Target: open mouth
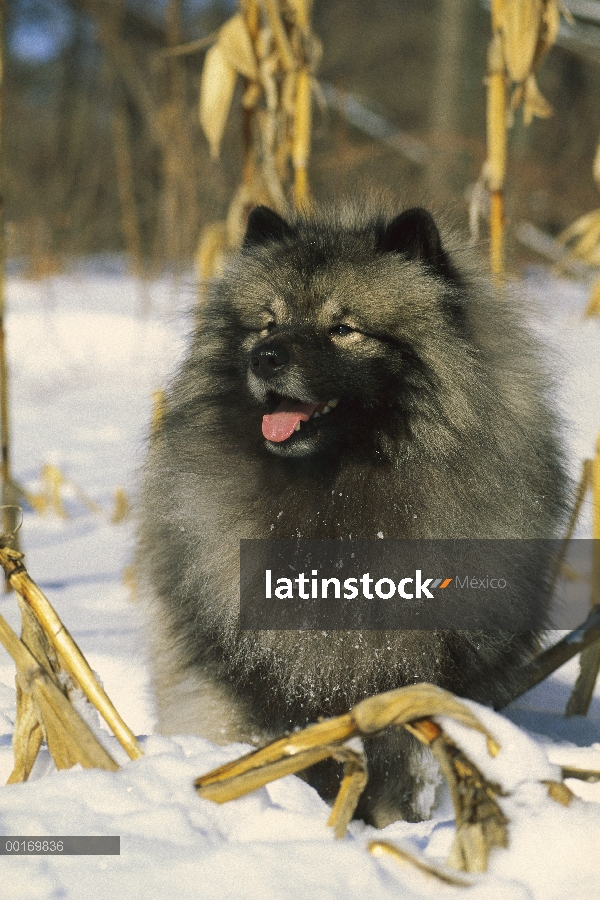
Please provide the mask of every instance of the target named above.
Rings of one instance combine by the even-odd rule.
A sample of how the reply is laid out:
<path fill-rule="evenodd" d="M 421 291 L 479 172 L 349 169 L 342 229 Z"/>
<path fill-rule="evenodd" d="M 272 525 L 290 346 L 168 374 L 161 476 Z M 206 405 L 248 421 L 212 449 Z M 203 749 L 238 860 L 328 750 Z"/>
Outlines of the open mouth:
<path fill-rule="evenodd" d="M 279 401 L 272 412 L 263 416 L 262 429 L 263 436 L 268 440 L 277 443 L 287 441 L 298 433 L 307 433 L 315 430 L 322 425 L 322 420 L 335 409 L 338 404 L 339 400 L 335 399 L 324 402 L 305 403 L 294 399 L 277 397 L 274 402 Z"/>

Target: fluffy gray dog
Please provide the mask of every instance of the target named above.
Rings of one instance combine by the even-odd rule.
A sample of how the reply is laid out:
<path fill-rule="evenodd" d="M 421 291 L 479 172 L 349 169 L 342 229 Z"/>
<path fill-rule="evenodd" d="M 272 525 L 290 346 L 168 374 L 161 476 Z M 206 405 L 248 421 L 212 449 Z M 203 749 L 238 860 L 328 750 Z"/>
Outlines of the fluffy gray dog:
<path fill-rule="evenodd" d="M 419 631 L 241 631 L 239 627 L 239 539 L 335 538 L 536 538 L 555 537 L 564 513 L 566 487 L 557 423 L 546 398 L 547 377 L 540 365 L 537 348 L 511 302 L 478 276 L 465 249 L 442 240 L 431 215 L 415 208 L 396 216 L 350 209 L 317 213 L 287 221 L 263 206 L 252 211 L 242 249 L 212 288 L 187 357 L 169 388 L 163 425 L 151 443 L 141 498 L 138 567 L 152 622 L 150 648 L 161 732 L 194 732 L 220 743 L 239 741 L 259 743 L 325 716 L 340 714 L 369 694 L 425 680 L 485 703 L 498 703 L 510 696 L 521 668 L 535 651 L 547 610 L 541 571 L 538 593 L 525 592 L 519 602 L 533 611 L 536 630 L 514 634 Z M 370 778 L 356 814 L 379 827 L 399 817 L 418 819 L 419 762 L 406 733 L 397 730 L 365 742 Z M 335 794 L 338 774 L 334 763 L 308 771 L 307 777 L 328 800 Z"/>

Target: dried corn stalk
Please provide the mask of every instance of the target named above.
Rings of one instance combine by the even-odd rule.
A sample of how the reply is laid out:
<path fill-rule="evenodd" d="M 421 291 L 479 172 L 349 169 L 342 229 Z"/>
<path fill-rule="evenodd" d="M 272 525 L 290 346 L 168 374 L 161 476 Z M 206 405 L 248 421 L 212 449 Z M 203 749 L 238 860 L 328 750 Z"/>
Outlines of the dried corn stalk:
<path fill-rule="evenodd" d="M 119 524 L 123 521 L 131 517 L 132 510 L 130 502 L 126 492 L 123 487 L 116 487 L 114 494 L 114 505 L 112 514 L 110 520 L 112 524 Z"/>
<path fill-rule="evenodd" d="M 95 514 L 102 514 L 102 508 L 91 498 L 86 495 L 73 480 L 64 475 L 58 467 L 52 464 L 45 464 L 40 471 L 41 491 L 38 493 L 32 493 L 21 488 L 20 492 L 29 505 L 38 513 L 43 514 L 50 511 L 59 517 L 64 519 L 68 518 L 63 501 L 63 493 L 65 488 L 71 491 L 82 504 Z"/>
<path fill-rule="evenodd" d="M 503 53 L 508 77 L 514 86 L 511 101 L 511 111 L 522 105 L 524 122 L 529 125 L 534 117 L 548 118 L 552 113 L 552 109 L 540 93 L 535 76 L 547 52 L 555 42 L 559 28 L 561 11 L 568 15 L 560 3 L 555 0 L 500 0 L 497 19 L 503 47 Z"/>
<path fill-rule="evenodd" d="M 206 55 L 200 87 L 200 120 L 214 157 L 218 157 L 238 75 L 243 81 L 242 105 L 243 113 L 244 156 L 242 181 L 232 200 L 226 222 L 211 224 L 202 232 L 197 260 L 201 278 L 206 279 L 218 272 L 225 252 L 241 243 L 248 211 L 262 202 L 285 214 L 291 204 L 300 207 L 311 202 L 307 173 L 311 139 L 311 97 L 316 69 L 321 52 L 320 44 L 310 30 L 310 0 L 242 0 L 240 10 L 219 31 L 215 42 Z"/>
<path fill-rule="evenodd" d="M 458 886 L 469 886 L 472 882 L 453 874 L 452 870 L 471 872 L 486 872 L 489 853 L 495 847 L 508 847 L 508 822 L 497 801 L 502 792 L 500 787 L 489 782 L 475 765 L 430 717 L 447 716 L 485 735 L 489 755 L 496 756 L 502 750 L 493 736 L 468 707 L 450 693 L 431 684 L 418 684 L 375 695 L 359 703 L 346 714 L 314 724 L 222 766 L 198 778 L 194 785 L 200 797 L 223 803 L 244 795 L 286 775 L 299 772 L 327 758 L 337 759 L 345 765 L 341 785 L 328 822 L 334 829 L 335 837 L 343 837 L 368 778 L 365 761 L 361 752 L 346 743 L 362 736 L 371 736 L 389 727 L 404 727 L 432 751 L 449 785 L 456 816 L 456 833 L 446 870 L 386 842 L 373 841 L 368 848 L 376 854 L 386 853 L 411 864 L 442 882 Z M 569 788 L 561 782 L 546 782 L 548 795 L 557 802 L 568 806 L 573 796 Z"/>
<path fill-rule="evenodd" d="M 557 38 L 561 10 L 566 13 L 557 0 L 491 0 L 492 36 L 488 52 L 487 89 L 487 157 L 480 180 L 480 189 L 474 192 L 474 203 L 480 204 L 482 195 L 481 186 L 485 184 L 490 194 L 490 262 L 492 272 L 499 277 L 503 270 L 504 200 L 503 196 L 506 166 L 507 129 L 512 122 L 514 110 L 522 106 L 525 125 L 529 124 L 533 117 L 548 117 L 553 112 L 538 89 L 535 76 L 544 57 Z M 472 210 L 471 219 L 477 223 L 480 211 L 479 207 Z M 507 102 L 507 90 L 512 87 L 511 101 Z"/>
<path fill-rule="evenodd" d="M 0 615 L 0 640 L 15 662 L 17 669 L 17 718 L 14 737 L 15 766 L 8 783 L 27 780 L 44 738 L 58 769 L 68 768 L 79 762 L 83 767 L 97 767 L 115 771 L 119 767 L 73 707 L 71 699 L 74 690 L 79 688 L 101 714 L 131 759 L 140 758 L 142 752 L 134 735 L 123 721 L 100 685 L 84 657 L 45 596 L 29 576 L 22 561 L 24 554 L 0 545 L 0 563 L 10 584 L 17 592 L 22 615 L 22 634 L 20 640 Z"/>
<path fill-rule="evenodd" d="M 580 658 L 580 671 L 575 685 L 566 707 L 566 715 L 586 715 L 588 711 L 600 669 L 600 642 L 596 642 L 582 651 Z M 593 515 L 592 534 L 593 541 L 592 548 L 592 568 L 590 602 L 592 609 L 600 602 L 600 435 L 596 443 L 594 460 L 586 461 L 587 465 L 592 496 Z"/>
<path fill-rule="evenodd" d="M 368 843 L 368 851 L 377 857 L 389 857 L 402 864 L 407 864 L 428 876 L 432 877 L 445 884 L 457 887 L 468 887 L 474 884 L 473 880 L 455 874 L 449 867 L 445 868 L 421 857 L 409 850 L 387 841 L 376 840 Z"/>
<path fill-rule="evenodd" d="M 343 837 L 367 780 L 366 766 L 361 754 L 345 744 L 352 738 L 372 735 L 386 728 L 403 726 L 432 750 L 450 784 L 456 815 L 457 832 L 449 863 L 455 868 L 473 872 L 486 870 L 489 851 L 493 846 L 507 846 L 507 821 L 496 800 L 500 789 L 492 785 L 428 716 L 446 715 L 484 734 L 490 754 L 497 755 L 500 749 L 494 738 L 467 707 L 451 694 L 432 685 L 420 684 L 387 692 L 362 701 L 347 714 L 317 723 L 221 767 L 197 779 L 196 788 L 200 796 L 222 803 L 243 795 L 285 775 L 298 772 L 328 757 L 344 762 L 342 784 L 328 823 L 334 827 L 336 837 Z"/>
<path fill-rule="evenodd" d="M 68 685 L 72 690 L 73 684 L 61 679 L 60 667 L 45 636 L 31 613 L 23 612 L 23 633 L 21 641 L 0 615 L 0 641 L 13 658 L 17 669 L 17 716 L 13 741 L 15 765 L 7 783 L 15 783 L 28 780 L 43 740 L 45 740 L 58 769 L 69 768 L 78 763 L 87 768 L 96 767 L 116 772 L 118 766 L 76 711 L 70 702 Z"/>

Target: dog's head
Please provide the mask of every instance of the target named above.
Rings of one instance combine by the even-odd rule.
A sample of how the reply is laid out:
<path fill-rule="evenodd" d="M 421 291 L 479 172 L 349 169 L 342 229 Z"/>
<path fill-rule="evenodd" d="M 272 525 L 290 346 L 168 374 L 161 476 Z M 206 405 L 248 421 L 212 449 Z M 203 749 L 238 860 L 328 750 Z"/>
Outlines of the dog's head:
<path fill-rule="evenodd" d="M 251 212 L 241 253 L 225 279 L 225 295 L 233 305 L 243 335 L 242 350 L 246 385 L 267 450 L 281 457 L 307 457 L 341 447 L 381 454 L 383 446 L 410 436 L 413 413 L 434 415 L 439 403 L 439 380 L 436 369 L 450 330 L 459 331 L 464 313 L 457 279 L 430 214 L 421 209 L 408 210 L 392 220 L 368 219 L 362 224 L 330 222 L 325 218 L 301 218 L 289 223 L 267 207 L 258 207 Z"/>

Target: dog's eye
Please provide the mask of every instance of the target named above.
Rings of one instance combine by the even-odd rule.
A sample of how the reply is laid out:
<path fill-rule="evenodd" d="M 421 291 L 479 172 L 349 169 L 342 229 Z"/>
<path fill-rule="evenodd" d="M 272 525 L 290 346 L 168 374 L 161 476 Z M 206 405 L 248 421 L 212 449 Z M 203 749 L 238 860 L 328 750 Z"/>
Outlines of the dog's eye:
<path fill-rule="evenodd" d="M 276 327 L 276 323 L 273 321 L 272 321 L 267 324 L 266 329 L 269 332 L 273 331 Z"/>
<path fill-rule="evenodd" d="M 355 330 L 350 326 L 343 324 L 338 325 L 334 326 L 330 329 L 330 335 L 342 336 L 347 335 L 351 333 Z"/>

